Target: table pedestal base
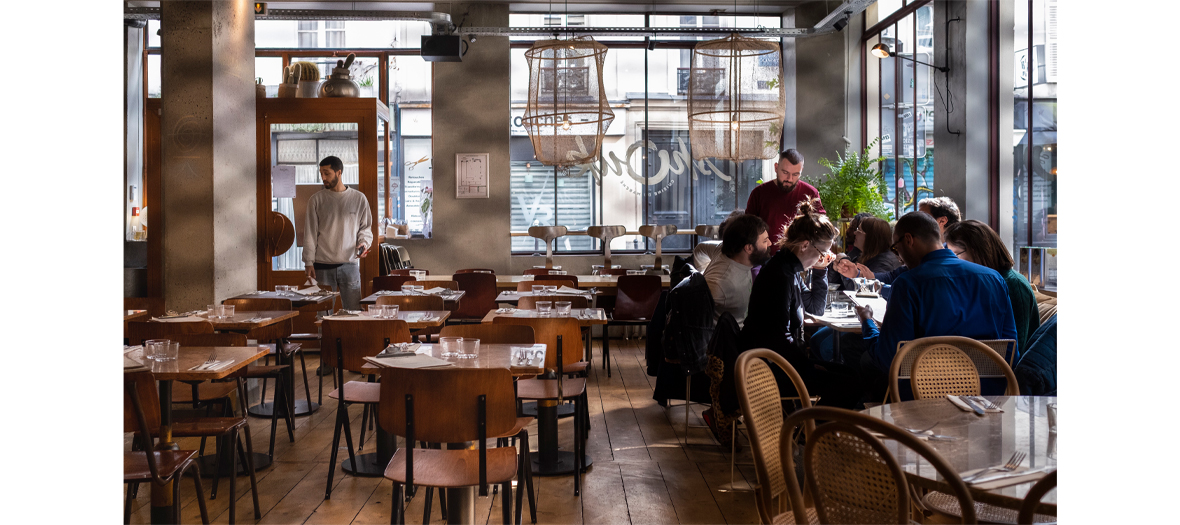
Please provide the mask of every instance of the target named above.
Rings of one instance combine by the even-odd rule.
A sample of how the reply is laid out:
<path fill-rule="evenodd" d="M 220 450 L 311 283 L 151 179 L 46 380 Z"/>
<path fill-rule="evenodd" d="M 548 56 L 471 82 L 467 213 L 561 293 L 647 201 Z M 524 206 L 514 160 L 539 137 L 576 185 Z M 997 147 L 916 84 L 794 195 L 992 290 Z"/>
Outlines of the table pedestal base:
<path fill-rule="evenodd" d="M 557 460 L 549 464 L 542 464 L 541 460 L 536 454 L 532 458 L 532 474 L 539 476 L 559 476 L 575 474 L 575 456 L 573 452 L 563 451 L 556 451 Z M 591 457 L 584 454 L 584 466 L 588 468 L 592 465 L 593 461 Z"/>
<path fill-rule="evenodd" d="M 237 476 L 243 476 L 248 474 L 245 468 L 239 463 L 235 469 L 231 469 L 228 464 L 218 464 L 218 456 L 215 454 L 207 454 L 199 458 L 199 467 L 203 479 L 212 479 L 215 472 L 222 477 L 230 475 L 231 470 L 233 470 Z M 257 472 L 268 467 L 272 464 L 272 459 L 266 454 L 255 452 L 253 455 L 253 465 L 255 472 Z M 228 463 L 228 455 L 223 462 Z"/>
<path fill-rule="evenodd" d="M 342 468 L 348 474 L 361 477 L 383 477 L 388 463 L 388 458 L 383 463 L 376 452 L 367 454 L 359 454 L 355 456 L 360 468 L 355 467 L 351 459 L 346 459 L 340 463 Z"/>
<path fill-rule="evenodd" d="M 320 408 L 319 404 L 315 402 L 309 402 L 306 400 L 296 400 L 294 403 L 294 412 L 293 417 L 299 417 L 308 415 L 314 412 Z M 273 411 L 274 402 L 267 402 L 252 406 L 248 409 L 247 413 L 251 416 L 263 418 L 271 418 Z M 280 418 L 283 416 L 280 411 Z"/>
<path fill-rule="evenodd" d="M 557 414 L 558 419 L 572 416 L 575 410 L 575 405 L 572 403 L 564 403 L 558 407 Z M 537 402 L 528 402 L 526 403 L 522 403 L 522 413 L 524 417 L 537 417 Z"/>

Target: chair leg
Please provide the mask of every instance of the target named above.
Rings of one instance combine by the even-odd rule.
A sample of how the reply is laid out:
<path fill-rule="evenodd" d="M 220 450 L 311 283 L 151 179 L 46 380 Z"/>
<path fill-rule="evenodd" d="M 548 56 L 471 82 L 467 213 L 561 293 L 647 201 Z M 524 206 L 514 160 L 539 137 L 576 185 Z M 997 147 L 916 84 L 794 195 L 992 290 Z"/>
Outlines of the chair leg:
<path fill-rule="evenodd" d="M 338 453 L 338 448 L 343 424 L 341 419 L 347 417 L 346 407 L 342 406 L 338 409 L 334 430 L 331 452 L 330 457 L 329 470 L 325 492 L 325 499 L 330 499 L 333 479 L 334 474 L 337 466 L 336 464 Z"/>
<path fill-rule="evenodd" d="M 305 390 L 306 399 L 309 405 L 310 410 L 311 399 L 310 394 L 310 384 L 307 378 L 306 365 L 304 355 L 301 349 L 297 350 L 299 354 L 303 377 Z"/>
<path fill-rule="evenodd" d="M 574 429 L 574 435 L 573 433 L 574 444 L 573 448 L 575 469 L 574 474 L 574 496 L 580 496 L 581 466 L 581 460 L 582 454 L 580 446 L 582 432 L 581 428 L 582 420 L 579 413 L 580 397 L 575 400 Z"/>
<path fill-rule="evenodd" d="M 192 470 L 191 474 L 190 474 L 193 479 L 200 513 L 203 525 L 209 525 L 209 518 L 200 477 L 199 468 L 195 461 L 189 466 Z M 176 522 L 179 523 L 179 518 Z M 177 478 L 182 477 L 178 475 Z"/>
<path fill-rule="evenodd" d="M 362 423 L 359 436 L 358 447 L 358 451 L 364 452 L 363 451 L 365 440 L 365 434 L 368 424 L 370 404 L 367 403 L 363 404 L 361 423 Z"/>
<path fill-rule="evenodd" d="M 262 387 L 261 391 L 260 400 L 265 401 L 266 394 L 268 381 L 268 377 L 263 377 Z M 270 357 L 268 354 L 264 359 L 264 366 L 270 366 Z M 278 383 L 276 379 L 276 388 L 278 388 Z"/>
<path fill-rule="evenodd" d="M 229 475 L 230 489 L 231 494 L 229 504 L 229 524 L 234 525 L 236 522 L 236 482 L 237 476 L 236 472 L 238 460 L 236 443 L 238 439 L 238 433 L 235 429 L 231 434 L 229 444 L 229 448 L 231 472 Z"/>
<path fill-rule="evenodd" d="M 220 466 L 222 463 L 222 454 L 226 451 L 219 445 L 216 454 L 216 468 L 213 469 L 213 483 L 211 489 L 210 500 L 216 500 L 220 474 Z"/>
<path fill-rule="evenodd" d="M 501 483 L 501 489 L 502 524 L 506 525 L 512 525 L 511 488 L 511 480 Z"/>
<path fill-rule="evenodd" d="M 284 418 L 289 438 L 289 442 L 294 443 L 294 436 L 293 429 L 294 425 L 293 421 L 294 407 L 292 400 L 288 399 L 284 384 L 284 389 L 282 394 L 283 402 L 289 408 L 285 412 Z M 320 379 L 322 382 L 322 377 Z"/>
<path fill-rule="evenodd" d="M 431 509 L 434 492 L 434 487 L 427 487 L 425 495 L 423 517 L 423 524 L 428 525 L 430 522 Z M 440 493 L 445 489 L 440 489 Z"/>
<path fill-rule="evenodd" d="M 245 434 L 244 438 L 238 440 L 239 453 L 243 458 L 244 466 L 247 470 L 251 487 L 255 520 L 261 519 L 261 515 L 259 501 L 259 497 L 253 459 L 252 441 L 248 425 L 244 429 Z M 245 449 L 242 448 L 244 440 Z"/>
<path fill-rule="evenodd" d="M 130 521 L 130 516 L 133 500 L 133 489 L 139 484 L 134 482 L 129 484 L 126 491 L 124 515 L 124 524 L 129 525 Z"/>
<path fill-rule="evenodd" d="M 603 325 L 603 334 L 604 332 L 602 357 L 603 361 L 603 366 L 606 370 L 609 378 L 611 377 L 610 352 L 610 348 L 609 325 Z"/>
<path fill-rule="evenodd" d="M 318 386 L 317 401 L 322 407 L 323 403 L 322 397 L 323 395 L 323 376 L 319 374 L 316 374 L 318 378 Z M 333 374 L 333 378 L 335 382 L 335 374 Z M 322 365 L 322 358 L 321 360 L 321 367 Z"/>
<path fill-rule="evenodd" d="M 359 465 L 356 458 L 355 449 L 351 432 L 351 425 L 346 416 L 343 422 L 343 429 L 346 442 L 346 445 L 349 458 L 355 468 Z"/>
<path fill-rule="evenodd" d="M 397 483 L 393 483 L 392 490 L 391 513 L 391 525 L 399 525 L 404 524 L 404 498 L 401 484 Z"/>
<path fill-rule="evenodd" d="M 279 411 L 277 407 L 279 406 L 279 401 L 284 398 L 282 380 L 276 377 L 276 389 L 272 403 L 272 411 L 268 455 L 273 462 L 274 455 L 275 439 L 277 431 L 277 424 Z M 260 398 L 260 403 L 265 401 L 265 395 Z M 285 399 L 283 402 L 286 407 Z M 289 424 L 287 429 L 290 430 Z"/>

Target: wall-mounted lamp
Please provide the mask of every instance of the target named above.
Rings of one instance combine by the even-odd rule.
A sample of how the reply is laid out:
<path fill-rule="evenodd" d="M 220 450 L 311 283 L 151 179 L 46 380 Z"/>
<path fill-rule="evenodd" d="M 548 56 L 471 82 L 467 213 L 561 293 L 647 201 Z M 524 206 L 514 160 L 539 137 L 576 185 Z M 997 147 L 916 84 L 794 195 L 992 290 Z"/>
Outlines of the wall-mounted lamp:
<path fill-rule="evenodd" d="M 950 72 L 948 67 L 939 66 L 916 60 L 906 56 L 898 55 L 892 52 L 887 44 L 879 43 L 871 48 L 871 54 L 879 58 L 895 57 L 907 60 L 933 68 L 944 73 Z"/>

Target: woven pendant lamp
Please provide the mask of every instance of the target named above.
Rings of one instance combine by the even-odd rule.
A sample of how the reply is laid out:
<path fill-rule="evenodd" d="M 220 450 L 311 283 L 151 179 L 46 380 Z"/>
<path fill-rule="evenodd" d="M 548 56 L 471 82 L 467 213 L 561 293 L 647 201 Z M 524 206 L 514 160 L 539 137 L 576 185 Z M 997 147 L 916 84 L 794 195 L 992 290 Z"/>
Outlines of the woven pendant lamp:
<path fill-rule="evenodd" d="M 602 77 L 607 47 L 586 36 L 565 40 L 550 40 L 538 41 L 525 53 L 530 69 L 528 104 L 522 123 L 529 135 L 538 161 L 546 165 L 566 168 L 595 161 L 599 155 L 605 133 L 615 116 L 608 103 Z"/>
<path fill-rule="evenodd" d="M 693 159 L 713 158 L 727 160 L 768 159 L 778 156 L 782 122 L 785 116 L 785 93 L 782 80 L 781 46 L 777 42 L 744 37 L 735 33 L 726 38 L 698 43 L 693 50 L 688 89 L 688 109 L 690 138 Z"/>

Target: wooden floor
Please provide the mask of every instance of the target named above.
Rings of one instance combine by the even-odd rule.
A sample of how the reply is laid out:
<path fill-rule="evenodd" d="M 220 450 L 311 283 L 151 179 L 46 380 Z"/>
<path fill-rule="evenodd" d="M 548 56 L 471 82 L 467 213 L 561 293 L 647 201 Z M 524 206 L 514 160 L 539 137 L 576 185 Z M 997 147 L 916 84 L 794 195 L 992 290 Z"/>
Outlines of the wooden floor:
<path fill-rule="evenodd" d="M 619 524 L 683 523 L 688 524 L 759 523 L 752 493 L 722 493 L 716 489 L 730 481 L 730 451 L 719 446 L 706 429 L 692 428 L 685 446 L 685 412 L 678 400 L 673 408 L 662 408 L 651 397 L 656 378 L 645 375 L 644 339 L 612 340 L 613 378 L 601 371 L 600 349 L 595 341 L 594 366 L 588 386 L 592 428 L 586 450 L 595 462 L 585 475 L 581 498 L 573 496 L 573 477 L 534 477 L 538 524 L 588 523 Z M 257 473 L 262 519 L 256 523 L 357 524 L 388 524 L 390 517 L 391 483 L 381 478 L 364 478 L 345 475 L 337 464 L 331 501 L 324 498 L 336 406 L 326 395 L 332 388 L 331 377 L 325 377 L 325 407 L 311 415 L 295 419 L 295 443 L 289 443 L 280 421 L 273 465 Z M 211 522 L 228 523 L 229 480 L 222 479 L 217 500 L 209 500 L 210 478 L 204 484 Z M 237 522 L 255 524 L 247 476 L 238 478 Z M 184 480 L 180 496 L 183 523 L 199 523 L 200 516 L 191 481 Z M 500 495 L 476 499 L 478 523 L 500 523 Z M 254 451 L 266 453 L 269 437 L 269 420 L 251 418 Z M 144 486 L 134 503 L 131 523 L 150 522 L 150 495 Z M 407 522 L 421 523 L 425 490 L 421 490 L 407 508 Z M 563 450 L 572 450 L 573 420 L 560 419 L 559 440 Z M 309 353 L 307 359 L 312 399 L 317 397 L 318 383 L 313 373 L 319 356 Z M 359 436 L 361 407 L 350 407 L 354 438 Z M 753 468 L 739 465 L 735 479 L 754 482 Z M 430 522 L 443 524 L 436 495 Z M 297 367 L 297 399 L 303 399 L 304 385 Z M 179 440 L 183 449 L 197 448 L 198 439 Z M 739 454 L 738 463 L 750 463 L 748 446 Z M 694 405 L 691 424 L 703 424 Z M 523 508 L 525 524 L 529 523 L 527 498 Z M 534 451 L 537 423 L 530 428 Z M 375 446 L 367 434 L 366 452 Z M 212 439 L 206 452 L 214 450 Z"/>

